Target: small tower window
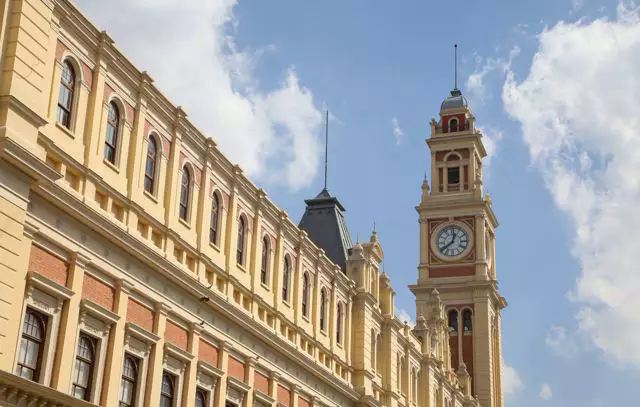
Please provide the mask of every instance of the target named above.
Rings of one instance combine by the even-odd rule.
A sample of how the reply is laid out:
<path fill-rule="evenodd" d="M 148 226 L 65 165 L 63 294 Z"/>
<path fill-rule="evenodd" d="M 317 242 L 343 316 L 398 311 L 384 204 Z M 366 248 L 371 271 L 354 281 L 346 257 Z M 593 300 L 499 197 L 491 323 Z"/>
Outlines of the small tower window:
<path fill-rule="evenodd" d="M 449 331 L 451 335 L 456 335 L 458 330 L 458 311 L 454 309 L 453 309 L 448 312 L 448 323 Z"/>
<path fill-rule="evenodd" d="M 450 120 L 449 125 L 449 131 L 452 132 L 457 132 L 458 130 L 458 120 L 454 118 Z"/>
<path fill-rule="evenodd" d="M 463 326 L 464 332 L 471 332 L 473 323 L 472 322 L 472 314 L 471 310 L 467 309 L 463 312 Z"/>
<path fill-rule="evenodd" d="M 237 246 L 236 255 L 237 265 L 244 265 L 244 257 L 245 235 L 245 220 L 242 215 L 239 219 L 238 225 Z"/>
<path fill-rule="evenodd" d="M 448 168 L 447 169 L 447 180 L 449 185 L 454 185 L 459 184 L 460 180 L 460 168 L 458 167 L 450 167 Z"/>

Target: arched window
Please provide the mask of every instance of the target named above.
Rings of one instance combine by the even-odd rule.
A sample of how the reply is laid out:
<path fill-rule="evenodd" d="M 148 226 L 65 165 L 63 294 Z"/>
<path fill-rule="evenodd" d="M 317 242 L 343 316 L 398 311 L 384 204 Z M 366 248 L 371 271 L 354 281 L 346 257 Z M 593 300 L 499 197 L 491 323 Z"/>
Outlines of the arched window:
<path fill-rule="evenodd" d="M 120 388 L 119 407 L 130 407 L 135 405 L 135 401 L 137 389 L 138 372 L 139 360 L 127 354 L 125 356 Z"/>
<path fill-rule="evenodd" d="M 309 276 L 307 272 L 306 271 L 303 275 L 302 288 L 302 315 L 306 317 L 308 317 L 308 313 L 309 307 L 308 308 L 309 294 Z"/>
<path fill-rule="evenodd" d="M 269 237 L 264 235 L 262 242 L 262 255 L 261 262 L 260 279 L 261 283 L 267 285 L 268 283 L 268 270 L 270 259 L 270 252 Z"/>
<path fill-rule="evenodd" d="M 191 191 L 191 173 L 189 167 L 185 165 L 183 168 L 181 183 L 180 195 L 179 210 L 179 215 L 182 220 L 187 221 L 189 213 L 189 207 Z"/>
<path fill-rule="evenodd" d="M 407 366 L 407 362 L 405 357 L 403 357 L 401 361 L 401 393 L 405 395 L 409 394 L 408 393 L 407 384 L 407 373 L 408 375 Z"/>
<path fill-rule="evenodd" d="M 244 255 L 246 227 L 245 223 L 245 219 L 242 215 L 239 219 L 238 224 L 237 247 L 237 256 L 236 260 L 238 265 L 244 265 Z"/>
<path fill-rule="evenodd" d="M 327 295 L 326 290 L 324 287 L 321 289 L 320 302 L 320 327 L 321 331 L 325 331 L 326 329 L 326 322 L 327 300 Z"/>
<path fill-rule="evenodd" d="M 95 339 L 92 338 L 84 334 L 80 334 L 78 344 L 75 365 L 75 372 L 72 389 L 72 395 L 77 398 L 88 401 L 90 397 L 93 372 L 95 361 Z"/>
<path fill-rule="evenodd" d="M 456 335 L 458 331 L 458 311 L 454 309 L 451 309 L 448 313 L 448 321 L 449 333 L 452 335 Z"/>
<path fill-rule="evenodd" d="M 289 301 L 291 272 L 291 261 L 289 255 L 286 255 L 284 261 L 284 268 L 282 276 L 282 301 Z"/>
<path fill-rule="evenodd" d="M 210 236 L 209 236 L 211 244 L 218 244 L 218 233 L 219 225 L 220 209 L 220 205 L 218 195 L 214 193 L 212 199 L 212 206 L 210 216 Z"/>
<path fill-rule="evenodd" d="M 37 381 L 39 380 L 43 351 L 46 335 L 47 318 L 44 315 L 27 308 L 24 320 L 18 359 L 16 370 L 17 375 L 29 380 Z"/>
<path fill-rule="evenodd" d="M 412 368 L 411 373 L 411 398 L 414 403 L 417 399 L 417 373 L 415 368 Z"/>
<path fill-rule="evenodd" d="M 384 343 L 382 333 L 377 334 L 375 351 L 376 355 L 376 369 L 377 373 L 382 374 L 383 366 L 382 348 Z"/>
<path fill-rule="evenodd" d="M 174 395 L 175 380 L 173 376 L 165 372 L 164 372 L 162 376 L 161 393 L 160 407 L 174 407 L 174 401 L 175 393 Z"/>
<path fill-rule="evenodd" d="M 472 325 L 473 325 L 472 320 L 472 314 L 471 310 L 467 309 L 466 308 L 463 312 L 463 328 L 464 332 L 471 332 L 473 328 Z"/>
<path fill-rule="evenodd" d="M 144 187 L 145 191 L 153 195 L 155 191 L 156 180 L 157 160 L 158 146 L 155 136 L 149 136 L 148 146 L 145 166 Z"/>
<path fill-rule="evenodd" d="M 342 340 L 343 318 L 343 307 L 342 303 L 338 303 L 337 309 L 336 332 L 336 341 L 338 344 L 342 344 Z"/>
<path fill-rule="evenodd" d="M 119 139 L 120 119 L 120 113 L 116 104 L 113 101 L 109 103 L 107 121 L 107 125 L 105 142 L 104 153 L 104 159 L 115 165 Z"/>
<path fill-rule="evenodd" d="M 60 83 L 59 94 L 57 109 L 57 119 L 58 123 L 70 130 L 71 124 L 72 113 L 74 98 L 76 77 L 74 69 L 69 61 L 65 61 L 63 64 L 62 74 Z"/>
<path fill-rule="evenodd" d="M 458 120 L 455 118 L 454 118 L 450 120 L 449 124 L 449 128 L 450 132 L 457 132 L 458 130 Z"/>
<path fill-rule="evenodd" d="M 197 389 L 196 391 L 196 395 L 195 406 L 198 407 L 206 407 L 207 405 L 207 395 L 205 391 L 201 389 Z"/>
<path fill-rule="evenodd" d="M 376 369 L 377 343 L 376 339 L 377 339 L 376 333 L 374 329 L 372 329 L 371 332 L 371 345 L 370 349 L 371 355 L 370 360 L 371 366 L 371 368 L 374 372 Z"/>

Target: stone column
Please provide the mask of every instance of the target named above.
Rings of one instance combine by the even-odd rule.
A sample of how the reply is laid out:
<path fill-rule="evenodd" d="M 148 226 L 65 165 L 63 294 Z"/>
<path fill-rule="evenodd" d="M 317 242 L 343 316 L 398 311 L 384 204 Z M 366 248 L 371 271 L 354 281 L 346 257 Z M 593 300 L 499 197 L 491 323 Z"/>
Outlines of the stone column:
<path fill-rule="evenodd" d="M 164 344 L 165 340 L 164 336 L 167 318 L 170 308 L 163 303 L 157 303 L 155 307 L 154 320 L 154 333 L 160 338 L 152 347 L 148 360 L 148 370 L 146 387 L 145 402 L 145 406 L 158 406 L 160 403 L 160 394 L 163 369 Z"/>
<path fill-rule="evenodd" d="M 78 331 L 78 325 L 81 297 L 82 299 L 82 285 L 85 271 L 90 259 L 81 253 L 77 252 L 73 256 L 69 269 L 67 281 L 68 288 L 73 291 L 73 295 L 64 305 L 61 314 L 58 337 L 58 347 L 55 356 L 51 383 L 51 387 L 63 393 L 69 393 L 74 365 L 74 361 L 75 349 Z"/>
<path fill-rule="evenodd" d="M 278 403 L 278 395 L 277 397 L 278 386 L 280 379 L 280 374 L 276 372 L 272 372 L 270 378 L 269 391 L 269 395 L 274 401 L 274 406 L 272 407 L 276 407 Z M 246 406 L 249 407 L 251 406 Z"/>
<path fill-rule="evenodd" d="M 126 317 L 129 295 L 133 285 L 125 280 L 122 279 L 117 282 L 114 306 L 114 312 L 121 317 L 111 328 L 109 341 L 107 349 L 103 389 L 101 397 L 101 403 L 106 406 L 117 405 L 119 394 L 121 373 L 124 356 L 124 341 L 125 335 Z"/>

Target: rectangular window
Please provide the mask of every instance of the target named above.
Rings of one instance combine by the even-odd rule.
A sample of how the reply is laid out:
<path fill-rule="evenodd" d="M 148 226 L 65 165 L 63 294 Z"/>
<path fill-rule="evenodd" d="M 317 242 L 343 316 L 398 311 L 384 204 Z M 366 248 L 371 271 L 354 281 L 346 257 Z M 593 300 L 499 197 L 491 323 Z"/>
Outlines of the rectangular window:
<path fill-rule="evenodd" d="M 447 181 L 449 185 L 454 184 L 459 184 L 460 180 L 460 168 L 458 167 L 451 167 L 447 169 Z"/>
<path fill-rule="evenodd" d="M 42 359 L 46 339 L 48 318 L 44 315 L 31 309 L 27 308 L 25 315 L 22 332 L 18 358 L 16 369 L 16 374 L 26 379 L 38 382 L 40 378 Z"/>

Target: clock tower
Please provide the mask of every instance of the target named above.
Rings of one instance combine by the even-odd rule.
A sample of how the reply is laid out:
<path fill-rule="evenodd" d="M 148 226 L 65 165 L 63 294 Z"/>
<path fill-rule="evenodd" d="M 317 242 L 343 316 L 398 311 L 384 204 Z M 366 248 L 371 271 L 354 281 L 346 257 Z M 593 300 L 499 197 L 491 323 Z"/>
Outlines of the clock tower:
<path fill-rule="evenodd" d="M 500 312 L 507 304 L 498 291 L 495 261 L 495 230 L 498 224 L 489 195 L 483 194 L 483 180 L 482 161 L 486 154 L 481 133 L 475 126 L 475 119 L 461 90 L 454 88 L 441 105 L 438 121 L 431 120 L 431 135 L 426 141 L 431 154 L 430 186 L 425 176 L 420 203 L 417 207 L 420 226 L 420 258 L 417 284 L 409 286 L 416 297 L 416 315 L 429 319 L 431 310 L 428 304 L 434 290 L 438 291 L 444 304 L 449 328 L 449 344 L 452 368 L 458 371 L 466 369 L 472 380 L 472 391 L 479 399 L 483 407 L 503 407 Z"/>

